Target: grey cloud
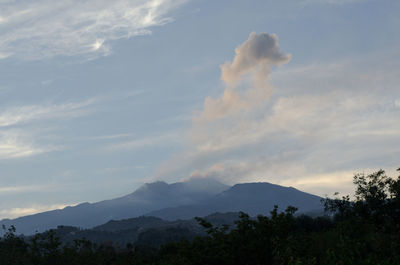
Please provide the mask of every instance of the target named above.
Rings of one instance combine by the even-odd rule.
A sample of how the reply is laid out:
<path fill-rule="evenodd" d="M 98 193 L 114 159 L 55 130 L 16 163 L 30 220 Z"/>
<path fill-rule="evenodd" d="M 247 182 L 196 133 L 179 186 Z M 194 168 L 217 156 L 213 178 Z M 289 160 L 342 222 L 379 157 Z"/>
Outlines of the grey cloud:
<path fill-rule="evenodd" d="M 221 66 L 221 78 L 227 86 L 222 96 L 216 99 L 208 97 L 205 99 L 203 111 L 194 118 L 198 121 L 210 121 L 223 118 L 237 113 L 241 111 L 248 111 L 253 109 L 268 99 L 271 94 L 272 88 L 268 83 L 269 72 L 272 66 L 279 66 L 289 61 L 291 57 L 289 54 L 285 54 L 280 51 L 277 35 L 264 33 L 257 34 L 253 31 L 247 40 L 241 45 L 235 49 L 235 56 L 232 62 L 227 62 Z M 240 86 L 243 81 L 249 81 L 241 87 Z"/>
<path fill-rule="evenodd" d="M 226 84 L 235 86 L 240 79 L 251 71 L 257 81 L 257 85 L 266 85 L 266 81 L 271 67 L 273 65 L 277 66 L 286 63 L 290 60 L 291 56 L 280 52 L 277 34 L 258 33 L 252 32 L 247 41 L 235 49 L 235 57 L 232 63 L 227 62 L 221 66 L 222 73 L 221 78 Z"/>

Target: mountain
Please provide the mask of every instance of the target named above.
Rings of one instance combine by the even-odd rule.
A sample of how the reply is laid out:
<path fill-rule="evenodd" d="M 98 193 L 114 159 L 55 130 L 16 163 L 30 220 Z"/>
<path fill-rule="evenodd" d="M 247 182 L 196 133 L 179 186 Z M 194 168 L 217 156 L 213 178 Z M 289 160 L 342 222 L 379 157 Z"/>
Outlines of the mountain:
<path fill-rule="evenodd" d="M 111 220 L 104 224 L 95 227 L 90 230 L 97 231 L 101 231 L 114 232 L 130 230 L 135 229 L 140 229 L 154 227 L 162 226 L 170 222 L 157 217 L 145 216 L 140 216 L 140 217 L 118 220 Z"/>
<path fill-rule="evenodd" d="M 63 209 L 50 211 L 22 217 L 11 220 L 7 219 L 0 221 L 0 225 L 4 225 L 8 226 L 13 225 L 16 227 L 18 233 L 29 235 L 38 232 L 42 232 L 51 228 L 55 228 L 60 225 L 69 226 L 74 226 L 82 228 L 90 228 L 105 223 L 110 220 L 117 220 L 130 218 L 140 216 L 152 211 L 159 210 L 165 208 L 198 203 L 208 199 L 229 188 L 229 187 L 215 180 L 207 179 L 191 179 L 187 181 L 170 184 L 160 181 L 152 183 L 146 184 L 130 194 L 119 198 L 93 203 L 84 203 L 71 207 L 67 207 Z"/>
<path fill-rule="evenodd" d="M 284 210 L 288 206 L 293 206 L 297 207 L 299 213 L 322 212 L 321 197 L 300 191 L 292 187 L 285 187 L 268 183 L 247 183 L 243 184 L 237 184 L 225 191 L 207 200 L 193 204 L 167 208 L 150 212 L 146 215 L 151 216 L 159 217 L 166 220 L 189 219 L 198 216 L 205 216 L 215 212 L 235 212 L 242 211 L 247 213 L 252 216 L 260 214 L 268 214 L 273 209 L 274 205 L 278 205 L 280 210 Z"/>
<path fill-rule="evenodd" d="M 170 221 L 181 219 L 191 219 L 197 216 L 206 216 L 216 212 L 237 212 L 242 211 L 254 216 L 260 214 L 268 214 L 276 204 L 282 211 L 289 205 L 299 208 L 299 212 L 306 213 L 314 213 L 322 212 L 321 198 L 311 194 L 303 192 L 291 187 L 285 187 L 268 183 L 253 183 L 237 184 L 232 187 L 227 186 L 211 179 L 192 179 L 187 181 L 170 184 L 161 181 L 152 183 L 146 184 L 130 194 L 119 198 L 93 203 L 83 203 L 76 206 L 22 217 L 11 220 L 7 219 L 1 221 L 0 225 L 14 225 L 19 233 L 29 235 L 38 232 L 42 232 L 51 228 L 55 228 L 60 225 L 67 227 L 91 228 L 97 226 L 94 231 L 109 233 L 110 231 L 106 231 L 99 225 L 107 223 L 107 227 L 112 227 L 116 230 L 121 230 L 126 224 L 120 222 L 114 223 L 109 220 L 119 220 L 132 218 L 144 215 L 157 217 Z M 153 218 L 152 224 L 147 218 L 145 222 L 154 225 L 165 222 Z"/>
<path fill-rule="evenodd" d="M 197 236 L 206 234 L 205 230 L 195 219 L 172 221 L 167 221 L 156 217 L 144 216 L 127 219 L 117 221 L 113 220 L 91 229 L 81 229 L 70 226 L 59 226 L 54 230 L 55 234 L 64 244 L 73 242 L 77 240 L 85 238 L 93 243 L 111 245 L 123 248 L 129 243 L 136 245 L 143 245 L 157 247 L 167 242 L 178 241 L 183 238 L 190 240 Z M 239 217 L 239 213 L 215 213 L 203 218 L 215 226 L 228 225 L 233 228 L 235 222 Z"/>

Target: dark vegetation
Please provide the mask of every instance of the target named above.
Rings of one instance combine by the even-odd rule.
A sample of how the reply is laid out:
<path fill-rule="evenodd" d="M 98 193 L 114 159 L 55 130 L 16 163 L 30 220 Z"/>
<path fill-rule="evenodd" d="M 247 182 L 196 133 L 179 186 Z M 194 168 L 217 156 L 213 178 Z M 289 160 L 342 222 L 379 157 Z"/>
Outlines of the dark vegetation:
<path fill-rule="evenodd" d="M 63 244 L 54 230 L 28 238 L 16 236 L 15 229 L 11 226 L 0 240 L 0 264 L 148 264 L 289 264 L 400 264 L 400 176 L 395 179 L 388 177 L 382 169 L 369 175 L 359 174 L 354 177 L 356 188 L 354 200 L 347 196 L 324 200 L 326 215 L 314 218 L 306 215 L 295 215 L 296 208 L 290 207 L 281 212 L 276 206 L 269 216 L 259 216 L 252 218 L 245 213 L 241 213 L 235 226 L 215 225 L 209 220 L 197 218 L 198 223 L 205 229 L 206 235 L 196 237 L 188 236 L 181 230 L 172 232 L 176 227 L 165 228 L 161 233 L 151 229 L 137 236 L 146 238 L 134 244 L 128 243 L 123 247 L 118 247 L 109 242 L 97 244 L 85 239 L 75 240 Z M 162 243 L 171 241 L 156 247 L 159 243 L 151 244 L 161 238 Z M 108 223 L 108 229 L 116 229 L 113 223 Z M 155 218 L 153 222 L 160 222 Z"/>

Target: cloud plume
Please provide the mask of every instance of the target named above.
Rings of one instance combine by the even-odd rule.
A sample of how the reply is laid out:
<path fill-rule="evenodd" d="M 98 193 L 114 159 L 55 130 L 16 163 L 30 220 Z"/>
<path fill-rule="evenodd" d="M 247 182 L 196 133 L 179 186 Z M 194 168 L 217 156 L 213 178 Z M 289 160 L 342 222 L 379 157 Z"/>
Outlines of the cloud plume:
<path fill-rule="evenodd" d="M 398 143 L 400 139 L 399 104 L 400 92 L 397 85 L 400 81 L 399 76 L 392 64 L 385 64 L 383 58 L 393 58 L 392 54 L 364 57 L 349 61 L 339 60 L 326 63 L 317 62 L 307 65 L 275 69 L 269 81 L 271 66 L 285 63 L 290 57 L 281 53 L 277 41 L 273 41 L 274 45 L 263 45 L 274 49 L 257 53 L 260 49 L 254 48 L 258 35 L 253 33 L 247 41 L 236 49 L 236 56 L 232 63 L 228 62 L 222 66 L 222 78 L 226 85 L 224 97 L 209 100 L 215 105 L 205 105 L 203 112 L 194 118 L 190 133 L 191 139 L 185 151 L 172 157 L 164 163 L 160 165 L 156 174 L 158 178 L 177 176 L 184 179 L 188 177 L 215 178 L 230 184 L 241 182 L 264 181 L 297 187 L 323 196 L 338 191 L 347 193 L 352 191 L 351 176 L 362 170 L 372 171 L 377 169 L 398 167 L 396 158 L 400 152 Z M 271 97 L 246 97 L 247 93 L 252 90 L 264 92 L 271 88 L 267 81 L 278 87 Z M 224 103 L 230 106 L 238 102 L 249 104 L 241 105 L 241 109 L 232 109 L 216 117 L 218 104 Z M 237 94 L 238 101 L 234 102 L 228 100 L 225 95 L 232 92 Z M 258 74 L 266 82 L 256 83 Z M 250 82 L 244 82 L 247 77 Z"/>
<path fill-rule="evenodd" d="M 268 82 L 268 77 L 272 66 L 279 66 L 289 61 L 291 56 L 280 51 L 277 34 L 258 33 L 252 32 L 246 41 L 235 49 L 235 56 L 232 62 L 227 62 L 221 66 L 221 80 L 227 85 L 222 97 L 214 99 L 209 97 L 205 99 L 203 112 L 196 118 L 199 120 L 204 120 L 208 121 L 223 118 L 231 114 L 251 109 L 268 99 L 272 89 Z"/>

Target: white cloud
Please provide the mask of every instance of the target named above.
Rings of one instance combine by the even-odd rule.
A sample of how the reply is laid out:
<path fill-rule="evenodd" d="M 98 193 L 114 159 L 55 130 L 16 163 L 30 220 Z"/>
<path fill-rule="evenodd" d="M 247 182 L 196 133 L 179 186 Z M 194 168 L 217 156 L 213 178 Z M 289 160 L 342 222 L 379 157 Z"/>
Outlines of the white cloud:
<path fill-rule="evenodd" d="M 22 59 L 34 60 L 56 56 L 69 56 L 82 55 L 89 58 L 101 55 L 107 55 L 111 49 L 111 41 L 123 38 L 128 38 L 138 35 L 151 34 L 149 28 L 165 24 L 172 20 L 166 15 L 185 1 L 183 0 L 134 0 L 130 1 L 120 0 L 109 1 L 101 0 L 77 1 L 79 0 L 64 1 L 38 0 L 40 1 L 9 1 L 3 2 L 0 11 L 0 59 L 5 57 L 12 56 Z"/>
<path fill-rule="evenodd" d="M 68 205 L 64 204 L 63 204 L 41 205 L 43 204 L 35 204 L 28 207 L 20 208 L 15 208 L 0 210 L 0 220 L 6 218 L 12 219 L 15 218 L 19 217 L 38 213 L 57 209 L 62 209 L 68 206 L 73 206 L 77 204 Z"/>
<path fill-rule="evenodd" d="M 0 192 L 1 194 L 8 193 L 13 193 L 11 194 L 19 193 L 23 193 L 29 191 L 38 191 L 43 190 L 43 186 L 35 185 L 30 185 L 28 186 L 4 186 L 0 187 Z"/>
<path fill-rule="evenodd" d="M 91 99 L 79 102 L 73 102 L 58 104 L 54 104 L 28 105 L 15 107 L 11 107 L 0 112 L 0 159 L 7 159 L 28 157 L 61 149 L 60 148 L 49 145 L 38 144 L 36 138 L 43 133 L 43 128 L 33 128 L 26 125 L 31 123 L 51 119 L 72 119 L 86 114 L 90 111 L 89 107 L 96 102 L 96 98 Z"/>
<path fill-rule="evenodd" d="M 93 98 L 84 101 L 78 102 L 72 102 L 60 104 L 51 104 L 29 105 L 14 107 L 9 108 L 0 112 L 0 127 L 4 127 L 13 125 L 23 123 L 29 122 L 35 120 L 49 119 L 60 118 L 72 118 L 76 117 L 81 116 L 87 113 L 87 108 L 91 105 L 97 101 Z"/>
<path fill-rule="evenodd" d="M 104 40 L 96 40 L 96 41 L 92 46 L 93 50 L 97 51 L 98 50 L 103 46 Z"/>
<path fill-rule="evenodd" d="M 3 59 L 10 57 L 12 55 L 10 53 L 6 53 L 0 52 L 0 60 Z"/>
<path fill-rule="evenodd" d="M 398 100 L 395 100 L 395 107 L 400 108 L 400 99 L 396 99 Z"/>
<path fill-rule="evenodd" d="M 27 157 L 55 150 L 57 148 L 46 146 L 38 146 L 34 142 L 34 140 L 32 136 L 18 130 L 6 130 L 0 131 L 0 159 L 7 159 Z"/>

